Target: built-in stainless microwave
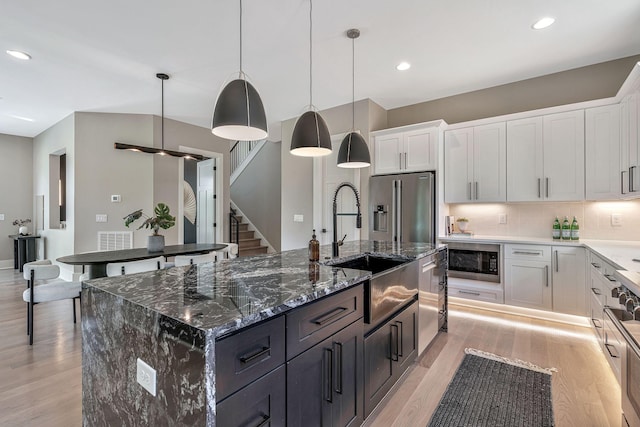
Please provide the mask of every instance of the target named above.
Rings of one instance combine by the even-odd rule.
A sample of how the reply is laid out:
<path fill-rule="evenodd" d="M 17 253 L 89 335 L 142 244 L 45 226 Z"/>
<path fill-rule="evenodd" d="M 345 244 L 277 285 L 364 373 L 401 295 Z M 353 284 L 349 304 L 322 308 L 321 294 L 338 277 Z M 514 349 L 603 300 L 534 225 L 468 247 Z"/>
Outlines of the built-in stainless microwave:
<path fill-rule="evenodd" d="M 489 282 L 500 283 L 500 245 L 494 244 L 485 244 L 469 242 L 448 242 L 449 260 L 449 277 L 454 277 Z"/>

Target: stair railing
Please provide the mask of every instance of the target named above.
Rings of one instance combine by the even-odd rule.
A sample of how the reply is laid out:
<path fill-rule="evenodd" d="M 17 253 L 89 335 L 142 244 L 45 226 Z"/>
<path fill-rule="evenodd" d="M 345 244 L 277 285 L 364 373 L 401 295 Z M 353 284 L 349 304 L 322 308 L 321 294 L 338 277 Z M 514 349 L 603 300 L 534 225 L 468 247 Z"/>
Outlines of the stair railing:
<path fill-rule="evenodd" d="M 229 242 L 239 244 L 239 226 L 240 222 L 236 215 L 235 209 L 231 208 L 229 215 L 230 220 L 229 223 Z"/>
<path fill-rule="evenodd" d="M 257 146 L 260 141 L 237 141 L 231 149 L 230 156 L 231 169 L 230 171 L 231 175 L 243 162 L 248 156 L 251 151 Z"/>

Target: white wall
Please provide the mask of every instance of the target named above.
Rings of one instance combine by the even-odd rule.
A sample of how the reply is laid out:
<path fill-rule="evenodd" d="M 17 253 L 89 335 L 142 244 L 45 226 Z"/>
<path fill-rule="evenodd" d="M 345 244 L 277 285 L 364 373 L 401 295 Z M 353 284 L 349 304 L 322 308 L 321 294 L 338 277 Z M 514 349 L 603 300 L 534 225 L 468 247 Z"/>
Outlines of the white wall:
<path fill-rule="evenodd" d="M 0 214 L 4 214 L 4 220 L 0 220 L 0 235 L 5 239 L 0 248 L 0 267 L 13 267 L 13 242 L 5 237 L 17 233 L 19 228 L 11 224 L 17 219 L 31 219 L 32 223 L 28 225 L 30 232 L 34 231 L 33 200 L 33 139 L 29 138 L 0 134 L 0 186 Z"/>
<path fill-rule="evenodd" d="M 33 145 L 33 195 L 44 195 L 44 229 L 39 233 L 42 237 L 40 244 L 44 246 L 44 253 L 39 255 L 54 260 L 59 257 L 74 253 L 75 211 L 75 165 L 76 161 L 75 146 L 75 116 L 72 114 L 35 137 Z M 62 150 L 66 151 L 67 177 L 66 187 L 67 209 L 67 227 L 63 229 L 49 229 L 49 202 L 52 197 L 57 197 L 57 193 L 50 195 L 49 176 L 49 154 L 57 153 Z M 66 271 L 71 271 L 69 267 Z"/>
<path fill-rule="evenodd" d="M 600 202 L 545 203 L 499 204 L 453 204 L 449 205 L 451 215 L 467 217 L 470 221 L 468 228 L 476 234 L 498 236 L 551 237 L 552 224 L 556 215 L 561 219 L 566 215 L 571 220 L 575 214 L 580 226 L 580 236 L 584 239 L 622 240 L 626 241 L 640 240 L 640 200 L 632 201 Z M 618 213 L 622 215 L 622 226 L 611 226 L 611 213 Z M 498 224 L 498 215 L 503 213 L 507 215 L 507 224 Z"/>

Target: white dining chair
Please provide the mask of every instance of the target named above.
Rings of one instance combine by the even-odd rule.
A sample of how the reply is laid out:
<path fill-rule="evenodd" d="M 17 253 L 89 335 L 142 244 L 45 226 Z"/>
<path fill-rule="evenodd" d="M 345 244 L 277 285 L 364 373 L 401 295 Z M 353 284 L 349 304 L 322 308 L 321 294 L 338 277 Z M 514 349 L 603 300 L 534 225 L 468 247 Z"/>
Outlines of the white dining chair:
<path fill-rule="evenodd" d="M 219 251 L 216 251 L 217 257 L 219 259 L 228 259 L 235 258 L 238 256 L 239 250 L 238 244 L 234 243 L 220 243 L 227 245 L 225 248 Z"/>
<path fill-rule="evenodd" d="M 108 277 L 118 276 L 164 269 L 165 267 L 165 259 L 162 255 L 154 258 L 142 260 L 117 263 L 108 263 L 106 266 L 106 273 Z"/>
<path fill-rule="evenodd" d="M 178 267 L 182 266 L 212 262 L 217 261 L 216 252 L 211 252 L 204 254 L 178 255 L 174 258 L 174 265 Z"/>
<path fill-rule="evenodd" d="M 41 260 L 24 264 L 23 271 L 23 276 L 27 283 L 28 288 L 23 293 L 23 299 L 27 304 L 27 333 L 29 336 L 29 344 L 32 345 L 34 336 L 34 305 L 45 302 L 61 300 L 67 299 L 71 299 L 73 304 L 73 319 L 76 324 L 76 299 L 80 299 L 81 287 L 81 282 L 67 282 L 59 278 L 60 272 L 59 266 L 52 264 L 50 260 Z M 58 279 L 55 281 L 36 285 L 36 281 Z"/>

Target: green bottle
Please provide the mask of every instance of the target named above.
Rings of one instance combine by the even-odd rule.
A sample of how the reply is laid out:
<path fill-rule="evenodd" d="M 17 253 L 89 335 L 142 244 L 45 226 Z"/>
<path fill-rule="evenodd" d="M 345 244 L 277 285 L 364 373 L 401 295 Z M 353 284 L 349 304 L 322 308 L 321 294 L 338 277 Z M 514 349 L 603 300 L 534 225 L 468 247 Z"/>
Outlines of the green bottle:
<path fill-rule="evenodd" d="M 561 226 L 558 218 L 556 215 L 553 225 L 552 234 L 552 238 L 555 240 L 559 240 L 561 237 Z"/>
<path fill-rule="evenodd" d="M 571 240 L 579 240 L 579 225 L 575 216 L 574 215 L 573 219 L 570 232 Z"/>
<path fill-rule="evenodd" d="M 567 216 L 565 216 L 562 224 L 561 231 L 561 236 L 562 240 L 570 240 L 571 238 L 571 227 Z"/>

